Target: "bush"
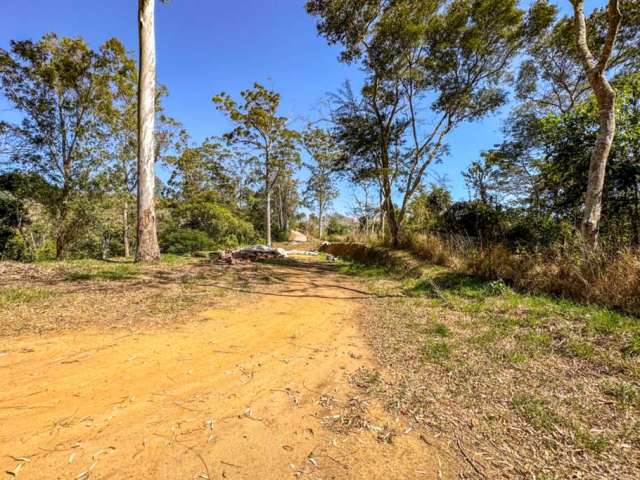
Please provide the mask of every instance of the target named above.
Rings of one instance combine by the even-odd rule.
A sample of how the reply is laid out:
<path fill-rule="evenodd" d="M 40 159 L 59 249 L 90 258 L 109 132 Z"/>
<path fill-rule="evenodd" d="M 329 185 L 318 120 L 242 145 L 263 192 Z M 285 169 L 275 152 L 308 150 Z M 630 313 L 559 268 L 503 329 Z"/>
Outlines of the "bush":
<path fill-rule="evenodd" d="M 404 247 L 416 256 L 431 263 L 448 267 L 460 273 L 473 275 L 492 282 L 501 281 L 519 290 L 534 293 L 544 293 L 614 308 L 640 317 L 640 251 L 629 249 L 613 252 L 602 250 L 586 255 L 581 243 L 550 247 L 533 252 L 513 252 L 500 243 L 487 248 L 480 248 L 457 238 L 445 239 L 432 235 L 415 235 L 404 240 Z M 323 247 L 327 252 L 363 263 L 386 266 L 412 275 L 418 269 L 407 257 L 387 248 L 354 243 L 336 243 Z"/>
<path fill-rule="evenodd" d="M 199 230 L 187 229 L 181 229 L 165 233 L 161 238 L 160 245 L 163 252 L 174 254 L 183 254 L 192 253 L 198 251 L 213 249 L 214 245 L 207 233 Z"/>
<path fill-rule="evenodd" d="M 178 228 L 183 228 L 205 232 L 208 237 L 216 246 L 226 248 L 251 243 L 256 240 L 256 235 L 252 225 L 228 208 L 213 201 L 211 195 L 206 193 L 197 196 L 193 199 L 176 207 L 174 214 Z"/>

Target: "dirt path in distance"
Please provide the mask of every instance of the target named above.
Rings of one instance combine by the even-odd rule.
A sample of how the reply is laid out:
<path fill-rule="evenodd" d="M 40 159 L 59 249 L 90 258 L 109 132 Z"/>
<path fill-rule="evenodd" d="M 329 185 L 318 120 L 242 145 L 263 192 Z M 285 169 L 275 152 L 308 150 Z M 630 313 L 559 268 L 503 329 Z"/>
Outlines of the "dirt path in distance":
<path fill-rule="evenodd" d="M 264 266 L 264 275 L 280 279 L 270 286 L 245 286 L 247 291 L 232 309 L 205 310 L 183 326 L 130 333 L 100 329 L 0 339 L 0 467 L 6 478 L 31 479 L 274 479 L 298 478 L 325 479 L 457 479 L 459 463 L 433 439 L 427 439 L 408 429 L 405 420 L 392 417 L 348 382 L 349 374 L 374 364 L 356 322 L 364 293 L 350 285 L 347 278 L 327 270 L 280 266 Z M 376 438 L 392 438 L 391 444 Z"/>

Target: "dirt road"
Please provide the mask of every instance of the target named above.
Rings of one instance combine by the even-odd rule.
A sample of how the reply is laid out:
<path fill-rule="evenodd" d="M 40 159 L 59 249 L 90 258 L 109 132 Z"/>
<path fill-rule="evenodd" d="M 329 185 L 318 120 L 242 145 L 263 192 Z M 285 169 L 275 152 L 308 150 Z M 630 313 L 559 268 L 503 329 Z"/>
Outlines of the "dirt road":
<path fill-rule="evenodd" d="M 248 286 L 233 307 L 202 311 L 189 322 L 178 327 L 131 332 L 99 329 L 2 339 L 0 345 L 0 467 L 7 478 L 32 479 L 151 479 L 275 479 L 298 478 L 325 479 L 455 479 L 455 462 L 434 442 L 425 443 L 402 419 L 393 418 L 371 400 L 362 418 L 345 418 L 345 407 L 367 405 L 348 381 L 349 373 L 374 364 L 361 336 L 357 320 L 366 293 L 353 288 L 344 277 L 328 271 L 283 267 L 265 267 L 267 275 L 287 277 L 268 286 Z M 384 432 L 396 433 L 390 444 L 375 437 L 390 438 Z M 348 428 L 364 421 L 369 429 Z"/>

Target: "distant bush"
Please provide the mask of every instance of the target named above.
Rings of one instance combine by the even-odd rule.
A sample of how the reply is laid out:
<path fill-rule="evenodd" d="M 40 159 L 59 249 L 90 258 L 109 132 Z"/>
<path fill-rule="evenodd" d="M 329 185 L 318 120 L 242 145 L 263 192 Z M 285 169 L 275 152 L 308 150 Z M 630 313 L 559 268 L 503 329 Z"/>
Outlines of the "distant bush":
<path fill-rule="evenodd" d="M 197 251 L 208 250 L 212 249 L 214 245 L 207 233 L 199 230 L 187 229 L 181 229 L 167 232 L 161 237 L 160 242 L 161 250 L 166 253 L 177 254 L 183 254 L 192 253 Z"/>
<path fill-rule="evenodd" d="M 170 239 L 181 239 L 180 231 L 191 231 L 182 236 L 181 244 L 190 237 L 193 241 L 189 243 L 203 243 L 206 235 L 209 242 L 207 248 L 229 248 L 254 242 L 257 236 L 251 224 L 225 206 L 218 203 L 208 194 L 202 194 L 195 197 L 189 201 L 176 206 L 173 212 L 174 224 L 164 235 L 163 242 L 166 246 Z M 205 250 L 206 248 L 200 247 L 195 250 Z M 194 231 L 201 232 L 194 235 Z"/>

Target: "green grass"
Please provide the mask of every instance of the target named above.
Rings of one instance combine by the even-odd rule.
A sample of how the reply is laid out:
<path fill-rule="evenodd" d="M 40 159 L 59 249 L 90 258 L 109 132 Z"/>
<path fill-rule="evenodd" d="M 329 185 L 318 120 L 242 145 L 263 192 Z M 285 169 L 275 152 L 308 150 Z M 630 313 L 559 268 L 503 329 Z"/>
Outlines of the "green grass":
<path fill-rule="evenodd" d="M 452 335 L 451 331 L 448 326 L 442 323 L 436 323 L 430 331 L 431 334 L 441 337 L 449 337 Z"/>
<path fill-rule="evenodd" d="M 400 273 L 384 267 L 341 261 L 341 271 L 367 280 L 376 292 L 378 286 L 384 291 L 395 288 L 409 297 L 416 298 L 427 297 L 441 307 L 450 308 L 478 321 L 473 327 L 484 332 L 470 337 L 467 341 L 479 348 L 492 349 L 494 344 L 505 337 L 513 337 L 522 353 L 548 354 L 557 353 L 599 363 L 608 363 L 607 357 L 597 353 L 598 345 L 605 341 L 616 344 L 619 351 L 628 357 L 640 355 L 640 320 L 606 308 L 578 303 L 544 294 L 528 294 L 514 291 L 501 281 L 485 281 L 475 276 L 451 271 L 439 266 L 423 266 L 420 278 L 402 277 Z M 425 328 L 423 333 L 444 337 L 450 334 L 449 327 L 442 325 L 439 333 Z"/>
<path fill-rule="evenodd" d="M 97 268 L 82 268 L 78 270 L 72 270 L 67 275 L 67 279 L 72 281 L 93 280 L 100 280 L 113 281 L 128 280 L 136 278 L 139 274 L 139 268 L 133 265 L 124 264 L 122 265 L 101 265 Z"/>
<path fill-rule="evenodd" d="M 423 350 L 424 357 L 428 360 L 438 363 L 442 362 L 451 358 L 452 352 L 452 348 L 449 343 L 443 340 L 439 340 L 429 339 L 425 344 Z"/>
<path fill-rule="evenodd" d="M 524 333 L 516 336 L 518 343 L 525 351 L 529 353 L 548 352 L 551 346 L 551 337 L 549 333 L 543 332 L 528 331 Z"/>
<path fill-rule="evenodd" d="M 373 278 L 380 278 L 387 277 L 393 273 L 386 267 L 368 265 L 356 262 L 340 261 L 338 263 L 340 272 L 349 275 L 372 279 Z"/>
<path fill-rule="evenodd" d="M 5 308 L 17 305 L 35 302 L 49 298 L 55 295 L 55 293 L 47 289 L 36 287 L 10 287 L 8 288 L 0 289 L 0 308 Z"/>
<path fill-rule="evenodd" d="M 126 262 L 110 262 L 95 260 L 72 260 L 60 264 L 67 268 L 66 279 L 70 281 L 98 280 L 113 281 L 117 281 L 135 279 L 141 273 L 141 266 L 130 261 Z"/>
<path fill-rule="evenodd" d="M 626 408 L 636 406 L 640 407 L 640 388 L 630 383 L 622 381 L 623 382 L 613 382 L 607 381 L 600 386 L 603 393 L 615 399 L 621 407 Z"/>
<path fill-rule="evenodd" d="M 596 454 L 599 454 L 605 451 L 610 445 L 610 440 L 606 434 L 597 433 L 593 433 L 581 426 L 574 426 L 573 431 L 576 444 L 580 446 L 584 449 Z"/>
<path fill-rule="evenodd" d="M 529 424 L 538 429 L 549 430 L 556 425 L 563 423 L 563 420 L 550 409 L 546 402 L 530 394 L 517 394 L 512 399 L 512 405 L 516 410 Z"/>

